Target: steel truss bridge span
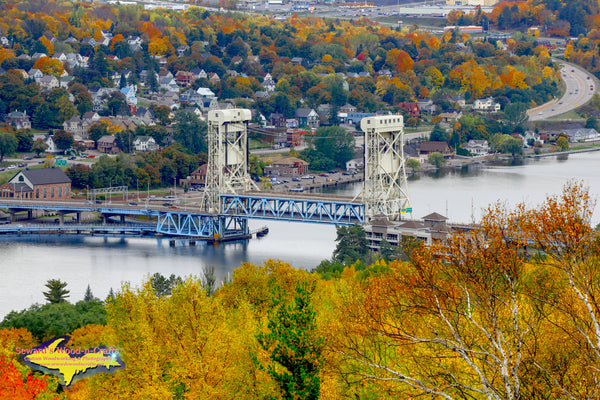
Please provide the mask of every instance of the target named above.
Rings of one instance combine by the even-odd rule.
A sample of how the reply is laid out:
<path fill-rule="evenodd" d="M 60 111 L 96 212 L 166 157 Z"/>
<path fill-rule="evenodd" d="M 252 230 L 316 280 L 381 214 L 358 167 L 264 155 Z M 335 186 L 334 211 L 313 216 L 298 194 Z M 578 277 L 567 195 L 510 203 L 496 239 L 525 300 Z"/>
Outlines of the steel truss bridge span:
<path fill-rule="evenodd" d="M 347 200 L 326 200 L 322 198 L 312 198 L 308 196 L 300 198 L 293 198 L 273 196 L 247 195 L 220 195 L 222 202 L 221 206 L 224 214 L 229 215 L 248 218 L 285 220 L 290 221 L 347 225 L 356 223 L 361 224 L 365 222 L 364 204 Z"/>
<path fill-rule="evenodd" d="M 220 195 L 224 211 L 218 214 L 207 213 L 198 208 L 189 207 L 185 210 L 153 205 L 147 208 L 141 205 L 132 206 L 125 203 L 110 205 L 90 204 L 74 201 L 55 202 L 18 200 L 13 201 L 4 199 L 0 204 L 0 208 L 9 210 L 12 214 L 21 211 L 43 210 L 56 212 L 60 217 L 60 225 L 44 224 L 34 230 L 31 224 L 6 226 L 4 231 L 31 233 L 35 230 L 40 231 L 62 227 L 59 231 L 75 230 L 86 231 L 86 227 L 94 230 L 88 222 L 64 224 L 64 214 L 75 214 L 79 215 L 84 212 L 96 212 L 100 214 L 105 223 L 101 225 L 117 232 L 128 225 L 131 229 L 136 223 L 126 224 L 126 217 L 130 216 L 155 219 L 156 223 L 145 223 L 139 230 L 169 236 L 205 240 L 233 240 L 239 238 L 249 237 L 250 233 L 248 225 L 248 219 L 261 219 L 346 225 L 364 222 L 364 205 L 347 199 L 328 200 L 324 198 L 305 196 L 301 198 L 291 198 L 247 194 L 243 195 Z M 113 217 L 120 217 L 120 225 L 110 223 Z"/>

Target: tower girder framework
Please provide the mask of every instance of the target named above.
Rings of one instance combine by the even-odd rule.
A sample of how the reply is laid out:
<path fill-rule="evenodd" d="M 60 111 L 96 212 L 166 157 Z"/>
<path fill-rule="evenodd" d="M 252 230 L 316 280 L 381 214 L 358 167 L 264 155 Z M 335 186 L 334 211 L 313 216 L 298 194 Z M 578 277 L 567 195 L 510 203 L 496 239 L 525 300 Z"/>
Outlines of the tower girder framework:
<path fill-rule="evenodd" d="M 251 110 L 243 109 L 229 109 L 227 110 L 211 110 L 208 114 L 208 158 L 204 196 L 202 202 L 205 210 L 212 213 L 221 213 L 221 205 L 220 194 L 237 194 L 254 188 L 258 189 L 252 180 L 248 171 L 248 148 L 247 125 L 251 118 Z"/>
<path fill-rule="evenodd" d="M 407 190 L 407 178 L 405 168 L 404 145 L 404 130 L 403 117 L 399 115 L 384 115 L 364 118 L 361 121 L 361 128 L 365 133 L 365 174 L 362 195 L 365 206 L 365 218 L 368 222 L 376 215 L 384 214 L 391 221 L 400 220 L 403 213 L 412 213 L 409 196 Z"/>

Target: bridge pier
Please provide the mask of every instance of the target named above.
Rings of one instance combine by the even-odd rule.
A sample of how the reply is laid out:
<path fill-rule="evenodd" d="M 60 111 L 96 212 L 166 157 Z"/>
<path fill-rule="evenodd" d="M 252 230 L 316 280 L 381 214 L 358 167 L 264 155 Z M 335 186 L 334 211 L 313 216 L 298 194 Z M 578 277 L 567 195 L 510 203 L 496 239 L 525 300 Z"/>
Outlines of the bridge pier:
<path fill-rule="evenodd" d="M 125 222 L 125 215 L 121 215 L 120 218 L 121 225 L 122 224 L 126 223 Z"/>
<path fill-rule="evenodd" d="M 76 222 L 78 223 L 80 222 L 81 212 L 77 212 L 76 215 Z"/>
<path fill-rule="evenodd" d="M 59 225 L 64 225 L 64 217 L 65 213 L 61 211 L 58 212 L 59 220 Z"/>

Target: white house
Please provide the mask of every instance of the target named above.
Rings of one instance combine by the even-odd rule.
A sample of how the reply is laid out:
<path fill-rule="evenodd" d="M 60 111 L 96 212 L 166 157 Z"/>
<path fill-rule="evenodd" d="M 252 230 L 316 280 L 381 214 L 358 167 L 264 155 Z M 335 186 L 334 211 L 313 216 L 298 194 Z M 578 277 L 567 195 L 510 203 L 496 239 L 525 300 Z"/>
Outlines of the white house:
<path fill-rule="evenodd" d="M 467 143 L 463 145 L 463 148 L 469 151 L 472 155 L 476 156 L 480 156 L 487 155 L 490 150 L 490 146 L 486 140 L 475 140 L 471 139 Z"/>
<path fill-rule="evenodd" d="M 488 112 L 495 112 L 500 111 L 501 107 L 500 103 L 495 103 L 493 97 L 489 97 L 485 99 L 477 99 L 475 100 L 473 105 L 473 109 L 477 111 Z"/>
<path fill-rule="evenodd" d="M 146 136 L 138 136 L 134 141 L 134 147 L 136 151 L 152 151 L 158 149 L 159 147 L 156 143 L 154 139 L 154 138 Z"/>

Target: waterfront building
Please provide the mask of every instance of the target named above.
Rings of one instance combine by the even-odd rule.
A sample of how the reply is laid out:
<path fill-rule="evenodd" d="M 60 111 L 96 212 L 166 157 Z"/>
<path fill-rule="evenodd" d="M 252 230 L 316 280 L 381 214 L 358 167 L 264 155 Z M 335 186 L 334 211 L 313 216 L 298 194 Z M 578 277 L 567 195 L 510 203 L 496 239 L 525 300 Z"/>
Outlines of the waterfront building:
<path fill-rule="evenodd" d="M 31 169 L 26 169 L 20 171 L 4 185 L 0 186 L 0 197 L 5 198 L 34 199 L 66 200 L 71 198 L 71 179 L 59 168 L 53 168 Z"/>

